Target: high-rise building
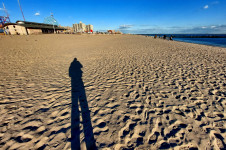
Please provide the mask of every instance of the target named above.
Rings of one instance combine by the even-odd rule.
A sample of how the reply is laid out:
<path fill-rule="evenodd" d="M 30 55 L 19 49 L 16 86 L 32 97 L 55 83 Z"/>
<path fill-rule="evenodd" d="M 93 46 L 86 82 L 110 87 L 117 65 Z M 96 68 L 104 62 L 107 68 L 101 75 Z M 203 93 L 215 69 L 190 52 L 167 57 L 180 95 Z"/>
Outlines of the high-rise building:
<path fill-rule="evenodd" d="M 78 24 L 73 24 L 73 28 L 74 32 L 93 32 L 93 25 L 86 25 L 80 21 Z"/>
<path fill-rule="evenodd" d="M 90 25 L 86 25 L 86 32 L 93 32 L 93 25 L 92 25 L 88 24 Z"/>
<path fill-rule="evenodd" d="M 85 32 L 86 28 L 86 25 L 80 21 L 79 25 L 78 23 L 79 32 Z"/>
<path fill-rule="evenodd" d="M 73 24 L 73 28 L 74 32 L 78 32 L 78 24 Z"/>

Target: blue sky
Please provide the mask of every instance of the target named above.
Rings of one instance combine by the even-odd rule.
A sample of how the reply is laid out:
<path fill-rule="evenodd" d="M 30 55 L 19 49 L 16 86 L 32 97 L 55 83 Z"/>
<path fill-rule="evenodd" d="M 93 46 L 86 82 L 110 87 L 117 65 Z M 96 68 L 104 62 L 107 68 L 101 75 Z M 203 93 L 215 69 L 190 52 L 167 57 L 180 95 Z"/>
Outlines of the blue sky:
<path fill-rule="evenodd" d="M 72 26 L 72 24 L 81 21 L 87 24 L 94 24 L 94 31 L 104 31 L 110 29 L 120 30 L 126 33 L 226 33 L 226 0 L 96 0 L 98 1 L 90 0 L 37 0 L 20 0 L 26 21 L 43 22 L 44 18 L 50 16 L 51 12 L 53 13 L 55 19 L 63 26 Z M 17 0 L 0 0 L 0 2 L 4 2 L 6 8 L 10 15 L 11 22 L 14 22 L 18 20 L 23 20 L 18 4 Z M 2 7 L 0 4 L 0 15 L 3 15 Z"/>

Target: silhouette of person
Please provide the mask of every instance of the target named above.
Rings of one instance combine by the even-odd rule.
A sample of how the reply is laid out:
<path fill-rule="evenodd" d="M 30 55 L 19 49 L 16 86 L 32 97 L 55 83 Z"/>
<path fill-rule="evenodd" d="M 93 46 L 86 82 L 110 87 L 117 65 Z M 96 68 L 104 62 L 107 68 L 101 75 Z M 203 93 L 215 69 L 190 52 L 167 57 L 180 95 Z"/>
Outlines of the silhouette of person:
<path fill-rule="evenodd" d="M 163 39 L 166 39 L 166 35 L 163 35 Z"/>
<path fill-rule="evenodd" d="M 71 93 L 72 101 L 71 120 L 71 149 L 74 150 L 79 150 L 81 149 L 80 144 L 80 119 L 79 106 L 78 101 L 80 104 L 82 119 L 83 129 L 85 138 L 84 138 L 86 145 L 87 150 L 95 150 L 96 148 L 93 132 L 93 130 L 91 122 L 90 113 L 86 96 L 84 85 L 82 79 L 82 73 L 83 73 L 81 69 L 83 67 L 81 63 L 75 58 L 74 59 L 69 68 L 69 75 L 71 78 Z"/>

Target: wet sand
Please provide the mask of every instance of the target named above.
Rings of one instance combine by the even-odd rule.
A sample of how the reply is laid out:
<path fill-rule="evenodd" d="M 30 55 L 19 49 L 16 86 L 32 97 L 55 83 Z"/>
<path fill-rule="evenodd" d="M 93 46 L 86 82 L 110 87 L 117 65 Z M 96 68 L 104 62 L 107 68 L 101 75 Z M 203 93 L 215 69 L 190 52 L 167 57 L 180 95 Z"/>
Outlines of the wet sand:
<path fill-rule="evenodd" d="M 225 80 L 226 68 L 226 48 L 222 48 L 181 42 L 171 41 L 136 35 L 32 35 L 30 36 L 0 36 L 0 145 L 0 149 L 16 149 L 20 150 L 29 149 L 75 149 L 95 146 L 99 149 L 138 149 L 190 149 L 194 148 L 203 149 L 225 149 L 226 138 L 226 120 Z M 81 66 L 72 67 L 72 74 L 69 78 L 69 68 L 76 57 Z M 81 144 L 78 147 L 78 140 Z"/>

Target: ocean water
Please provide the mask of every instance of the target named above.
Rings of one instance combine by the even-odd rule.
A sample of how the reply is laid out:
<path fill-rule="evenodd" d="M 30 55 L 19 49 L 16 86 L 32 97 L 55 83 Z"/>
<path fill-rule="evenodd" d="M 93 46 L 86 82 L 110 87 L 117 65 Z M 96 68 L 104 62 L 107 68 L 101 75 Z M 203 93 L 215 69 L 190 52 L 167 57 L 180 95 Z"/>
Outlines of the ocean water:
<path fill-rule="evenodd" d="M 226 34 L 165 34 L 168 37 L 173 36 L 173 40 L 182 42 L 186 42 L 191 43 L 200 44 L 214 46 L 222 47 L 226 47 Z M 164 34 L 141 34 L 147 36 L 152 36 L 157 35 L 158 37 L 162 37 Z"/>
<path fill-rule="evenodd" d="M 192 43 L 207 45 L 214 46 L 222 47 L 226 47 L 226 38 L 175 38 L 172 40 L 178 41 Z"/>

